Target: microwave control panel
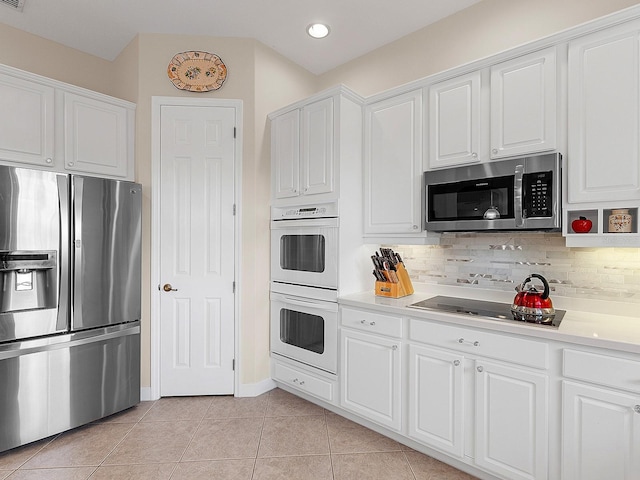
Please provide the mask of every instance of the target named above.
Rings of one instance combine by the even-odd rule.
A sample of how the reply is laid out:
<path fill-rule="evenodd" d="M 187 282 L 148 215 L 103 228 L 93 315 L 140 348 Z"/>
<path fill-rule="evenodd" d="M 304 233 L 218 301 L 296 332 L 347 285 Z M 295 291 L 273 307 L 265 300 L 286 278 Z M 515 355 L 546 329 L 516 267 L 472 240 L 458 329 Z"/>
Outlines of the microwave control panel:
<path fill-rule="evenodd" d="M 545 172 L 536 172 L 523 175 L 523 187 L 524 191 L 523 210 L 523 215 L 525 218 L 538 217 L 551 217 L 553 214 L 553 199 L 552 195 L 553 189 L 553 171 L 547 171 Z"/>

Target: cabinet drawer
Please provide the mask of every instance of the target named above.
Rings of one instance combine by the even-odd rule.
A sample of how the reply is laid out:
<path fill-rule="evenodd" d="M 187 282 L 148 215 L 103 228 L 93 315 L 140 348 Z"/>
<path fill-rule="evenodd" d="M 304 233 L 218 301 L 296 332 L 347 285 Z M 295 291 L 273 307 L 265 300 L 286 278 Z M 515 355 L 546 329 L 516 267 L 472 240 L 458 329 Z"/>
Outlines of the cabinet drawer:
<path fill-rule="evenodd" d="M 635 392 L 640 392 L 640 361 L 636 361 L 617 357 L 565 349 L 563 352 L 563 375 L 566 377 Z"/>
<path fill-rule="evenodd" d="M 334 382 L 317 377 L 311 374 L 295 368 L 278 363 L 275 363 L 274 376 L 275 379 L 295 388 L 332 403 L 334 402 L 335 393 Z"/>
<path fill-rule="evenodd" d="M 413 319 L 409 320 L 409 338 L 414 341 L 425 343 L 449 349 L 457 350 L 470 354 L 483 356 L 541 369 L 548 369 L 548 344 L 532 340 L 449 325 Z"/>
<path fill-rule="evenodd" d="M 341 308 L 341 324 L 346 327 L 352 328 L 364 331 L 398 338 L 402 338 L 402 317 L 392 316 L 347 308 Z"/>

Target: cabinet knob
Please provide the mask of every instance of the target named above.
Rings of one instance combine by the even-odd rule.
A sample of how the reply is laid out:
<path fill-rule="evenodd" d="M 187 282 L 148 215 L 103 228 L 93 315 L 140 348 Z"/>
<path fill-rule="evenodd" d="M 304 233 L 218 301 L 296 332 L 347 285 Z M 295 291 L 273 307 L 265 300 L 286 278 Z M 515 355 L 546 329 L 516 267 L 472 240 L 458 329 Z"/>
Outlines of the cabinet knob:
<path fill-rule="evenodd" d="M 636 405 L 635 404 L 634 409 L 635 412 L 640 414 L 640 405 Z"/>
<path fill-rule="evenodd" d="M 453 363 L 453 365 L 457 367 L 458 366 L 459 366 L 461 362 L 459 361 L 461 360 L 454 360 Z"/>
<path fill-rule="evenodd" d="M 495 154 L 497 154 L 498 153 L 498 149 L 494 148 L 493 150 L 492 148 L 492 153 Z"/>
<path fill-rule="evenodd" d="M 67 165 L 68 166 L 70 167 L 74 166 L 74 162 L 68 162 Z"/>
<path fill-rule="evenodd" d="M 473 152 L 471 155 L 472 158 L 477 158 L 478 156 L 476 152 Z"/>
<path fill-rule="evenodd" d="M 393 351 L 399 350 L 398 349 L 398 345 L 394 345 L 391 347 Z"/>
<path fill-rule="evenodd" d="M 51 164 L 53 161 L 53 159 L 51 158 L 47 158 L 46 161 L 46 163 Z"/>
<path fill-rule="evenodd" d="M 482 366 L 478 366 L 477 369 L 478 372 L 481 373 L 483 372 L 484 368 Z"/>
<path fill-rule="evenodd" d="M 412 226 L 413 230 L 417 230 L 420 228 L 416 225 L 414 225 Z"/>

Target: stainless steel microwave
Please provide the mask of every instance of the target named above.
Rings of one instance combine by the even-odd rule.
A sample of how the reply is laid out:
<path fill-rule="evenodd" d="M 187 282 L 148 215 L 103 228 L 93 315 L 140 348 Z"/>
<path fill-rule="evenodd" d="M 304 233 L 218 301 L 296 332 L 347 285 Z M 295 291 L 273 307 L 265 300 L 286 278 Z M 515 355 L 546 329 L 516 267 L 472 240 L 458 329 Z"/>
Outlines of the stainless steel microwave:
<path fill-rule="evenodd" d="M 553 153 L 424 172 L 426 230 L 442 232 L 453 231 L 521 230 L 559 230 L 561 226 L 561 154 Z"/>

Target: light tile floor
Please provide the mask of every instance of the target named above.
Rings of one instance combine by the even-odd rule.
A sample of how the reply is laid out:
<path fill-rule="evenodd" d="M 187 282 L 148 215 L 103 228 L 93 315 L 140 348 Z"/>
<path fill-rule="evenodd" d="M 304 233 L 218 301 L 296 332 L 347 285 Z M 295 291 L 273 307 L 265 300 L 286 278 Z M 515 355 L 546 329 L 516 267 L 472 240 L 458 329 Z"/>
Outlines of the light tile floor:
<path fill-rule="evenodd" d="M 355 480 L 471 480 L 475 478 L 284 391 L 276 389 L 257 398 L 211 397 L 184 397 L 164 398 L 154 402 L 144 402 L 124 412 L 84 427 L 0 454 L 0 480 L 106 480 L 111 479 L 130 480 Z"/>

